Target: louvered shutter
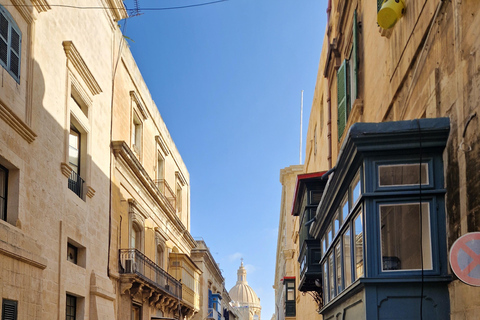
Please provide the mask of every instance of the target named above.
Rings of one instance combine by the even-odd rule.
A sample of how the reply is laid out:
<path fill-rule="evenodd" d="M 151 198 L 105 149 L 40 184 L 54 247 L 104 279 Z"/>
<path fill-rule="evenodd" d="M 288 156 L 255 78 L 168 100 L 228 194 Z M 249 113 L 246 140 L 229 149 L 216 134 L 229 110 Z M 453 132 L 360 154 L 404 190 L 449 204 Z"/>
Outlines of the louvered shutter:
<path fill-rule="evenodd" d="M 384 1 L 385 0 L 377 0 L 377 13 L 379 11 Z"/>
<path fill-rule="evenodd" d="M 17 32 L 12 26 L 11 30 L 10 45 L 11 52 L 10 53 L 10 70 L 18 79 L 19 77 L 20 63 L 20 50 L 21 36 L 19 32 Z"/>
<path fill-rule="evenodd" d="M 17 320 L 17 301 L 8 300 L 4 299 L 2 305 L 2 320 Z"/>
<path fill-rule="evenodd" d="M 8 48 L 8 35 L 9 25 L 8 21 L 2 12 L 0 10 L 0 62 L 5 66 L 7 66 Z"/>
<path fill-rule="evenodd" d="M 347 63 L 345 59 L 337 72 L 337 92 L 338 114 L 338 118 L 337 122 L 338 130 L 338 139 L 340 139 L 345 129 L 347 117 L 347 109 L 346 111 L 347 103 L 347 75 L 346 71 L 347 67 Z"/>
<path fill-rule="evenodd" d="M 351 63 L 353 63 L 353 73 L 354 74 L 350 75 L 351 79 L 351 83 L 353 87 L 352 90 L 352 97 L 350 97 L 352 104 L 358 96 L 358 38 L 357 17 L 357 13 L 355 9 L 353 19 L 353 38 Z"/>

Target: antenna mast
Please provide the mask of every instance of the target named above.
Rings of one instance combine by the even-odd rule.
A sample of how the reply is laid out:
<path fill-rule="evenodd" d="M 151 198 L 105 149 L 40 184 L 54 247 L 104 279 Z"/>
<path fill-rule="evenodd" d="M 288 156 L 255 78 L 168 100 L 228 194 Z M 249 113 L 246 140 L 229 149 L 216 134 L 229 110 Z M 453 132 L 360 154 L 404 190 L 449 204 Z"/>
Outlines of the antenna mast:
<path fill-rule="evenodd" d="M 299 164 L 302 164 L 302 136 L 303 118 L 303 94 L 304 90 L 302 90 L 301 93 L 301 104 L 300 121 L 300 140 L 299 157 Z"/>

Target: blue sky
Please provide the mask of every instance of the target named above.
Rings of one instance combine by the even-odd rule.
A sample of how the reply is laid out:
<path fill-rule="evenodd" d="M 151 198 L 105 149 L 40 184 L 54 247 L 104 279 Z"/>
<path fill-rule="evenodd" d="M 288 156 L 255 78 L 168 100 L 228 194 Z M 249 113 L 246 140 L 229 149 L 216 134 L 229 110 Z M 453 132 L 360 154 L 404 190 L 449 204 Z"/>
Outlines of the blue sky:
<path fill-rule="evenodd" d="M 247 267 L 247 281 L 261 299 L 263 320 L 269 320 L 274 312 L 274 272 L 281 194 L 279 170 L 287 166 L 299 163 L 300 108 L 301 90 L 304 90 L 304 150 L 306 133 L 326 21 L 326 0 L 231 0 L 204 6 L 183 9 L 154 11 L 141 8 L 161 8 L 202 3 L 212 0 L 138 0 L 143 15 L 128 19 L 124 34 L 132 39 L 130 48 L 173 139 L 190 173 L 191 195 L 191 232 L 194 237 L 203 237 L 223 272 L 228 290 L 235 284 L 237 271 L 242 256 Z M 133 8 L 133 0 L 127 0 L 127 8 Z"/>

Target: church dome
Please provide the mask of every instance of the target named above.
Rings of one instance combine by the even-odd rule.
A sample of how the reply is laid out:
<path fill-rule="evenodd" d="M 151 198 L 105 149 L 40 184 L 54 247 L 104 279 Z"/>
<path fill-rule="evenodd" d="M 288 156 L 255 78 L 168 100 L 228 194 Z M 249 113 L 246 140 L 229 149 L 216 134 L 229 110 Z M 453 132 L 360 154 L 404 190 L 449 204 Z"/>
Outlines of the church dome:
<path fill-rule="evenodd" d="M 229 294 L 232 300 L 239 304 L 241 306 L 256 307 L 260 307 L 260 300 L 257 296 L 255 292 L 248 284 L 246 278 L 246 270 L 243 265 L 243 260 L 237 272 L 237 281 L 235 286 L 230 289 Z"/>

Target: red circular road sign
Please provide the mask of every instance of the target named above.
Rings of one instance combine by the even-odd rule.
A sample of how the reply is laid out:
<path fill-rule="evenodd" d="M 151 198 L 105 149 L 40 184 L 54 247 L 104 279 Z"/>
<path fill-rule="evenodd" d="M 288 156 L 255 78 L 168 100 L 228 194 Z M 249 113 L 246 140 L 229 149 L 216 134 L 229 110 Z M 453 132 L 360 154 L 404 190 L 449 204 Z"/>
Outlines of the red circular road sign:
<path fill-rule="evenodd" d="M 460 280 L 467 284 L 474 286 L 480 286 L 480 232 L 476 232 L 472 233 L 469 233 L 457 239 L 451 248 L 450 253 L 450 263 L 452 270 Z"/>

